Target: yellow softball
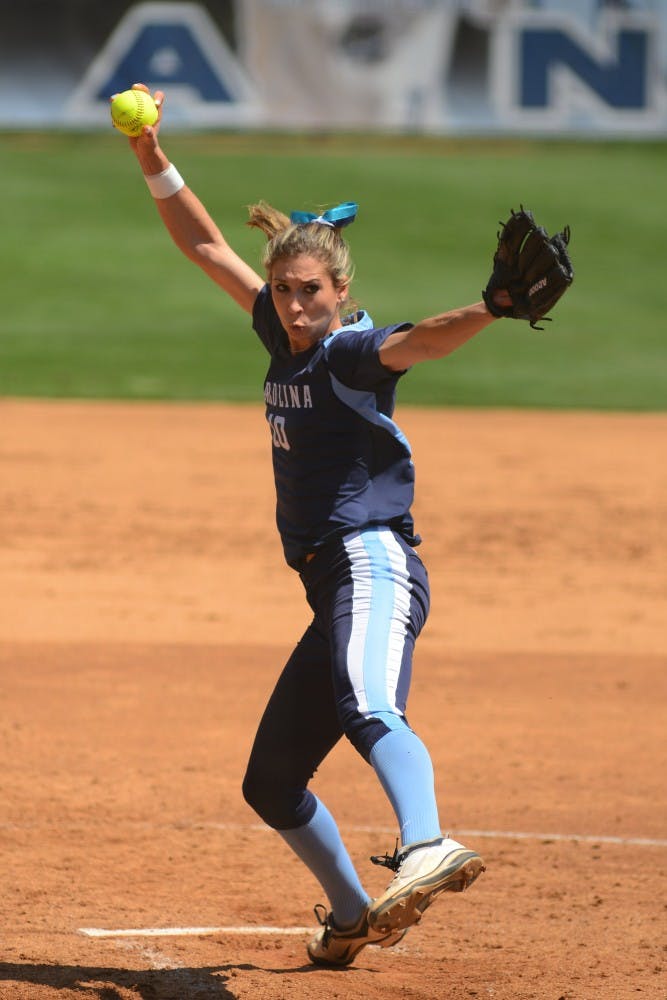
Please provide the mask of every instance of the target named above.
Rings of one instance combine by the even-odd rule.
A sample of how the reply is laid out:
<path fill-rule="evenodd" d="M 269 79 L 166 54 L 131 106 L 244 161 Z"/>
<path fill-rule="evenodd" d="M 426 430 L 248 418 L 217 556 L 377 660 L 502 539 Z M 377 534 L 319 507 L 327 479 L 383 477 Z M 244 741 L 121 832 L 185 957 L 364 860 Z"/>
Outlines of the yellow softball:
<path fill-rule="evenodd" d="M 158 117 L 158 109 L 151 96 L 143 90 L 131 89 L 115 95 L 112 100 L 110 109 L 112 122 L 115 128 L 129 136 L 135 137 L 140 135 L 144 126 L 154 124 Z"/>

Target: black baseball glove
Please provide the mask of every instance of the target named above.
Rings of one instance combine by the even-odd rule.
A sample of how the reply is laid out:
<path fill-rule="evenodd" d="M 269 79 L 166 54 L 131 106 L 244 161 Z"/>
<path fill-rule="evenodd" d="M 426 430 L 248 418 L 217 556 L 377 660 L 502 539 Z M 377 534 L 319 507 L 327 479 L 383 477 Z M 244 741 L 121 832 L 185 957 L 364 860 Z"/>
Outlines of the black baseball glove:
<path fill-rule="evenodd" d="M 532 328 L 543 329 L 535 324 L 550 311 L 572 283 L 574 274 L 567 248 L 570 237 L 569 227 L 551 237 L 543 227 L 537 225 L 531 212 L 522 208 L 519 212 L 513 212 L 498 234 L 498 244 L 493 260 L 493 270 L 488 283 L 482 294 L 487 307 L 494 316 L 528 320 Z M 500 290 L 507 290 L 511 299 L 511 305 L 500 305 L 493 294 Z"/>

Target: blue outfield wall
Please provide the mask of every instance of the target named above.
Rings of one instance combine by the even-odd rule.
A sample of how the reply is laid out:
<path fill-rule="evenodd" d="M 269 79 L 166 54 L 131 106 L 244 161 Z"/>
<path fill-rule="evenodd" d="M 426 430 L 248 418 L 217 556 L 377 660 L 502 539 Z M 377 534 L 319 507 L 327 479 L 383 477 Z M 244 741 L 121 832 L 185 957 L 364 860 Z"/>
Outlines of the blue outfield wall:
<path fill-rule="evenodd" d="M 129 3 L 125 0 L 90 6 L 83 20 L 73 0 L 50 3 L 48 18 L 35 18 L 30 1 L 0 13 L 0 128 L 108 128 L 108 96 L 140 80 L 169 92 L 171 125 L 180 128 L 354 129 L 459 134 L 566 134 L 664 137 L 667 133 L 667 3 L 657 0 L 635 0 L 622 5 L 601 0 L 508 0 L 504 3 L 466 0 L 217 0 L 197 3 Z"/>

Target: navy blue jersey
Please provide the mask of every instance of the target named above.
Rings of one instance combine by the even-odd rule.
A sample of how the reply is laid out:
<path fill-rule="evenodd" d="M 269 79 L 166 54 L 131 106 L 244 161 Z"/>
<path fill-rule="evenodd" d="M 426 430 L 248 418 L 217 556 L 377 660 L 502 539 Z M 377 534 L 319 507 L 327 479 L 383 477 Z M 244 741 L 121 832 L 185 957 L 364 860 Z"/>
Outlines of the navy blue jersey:
<path fill-rule="evenodd" d="M 292 356 L 287 335 L 275 311 L 268 284 L 259 292 L 253 311 L 253 327 L 272 357 L 264 385 L 266 415 L 273 439 L 273 465 L 277 497 L 276 520 L 288 564 L 299 569 L 306 555 L 343 533 L 373 525 L 388 525 L 412 545 L 419 544 L 410 510 L 414 494 L 414 471 L 409 443 L 392 419 L 397 381 L 402 373 L 388 370 L 379 362 L 378 348 L 393 331 L 410 327 L 410 323 L 375 329 L 367 313 L 363 313 L 307 350 Z"/>

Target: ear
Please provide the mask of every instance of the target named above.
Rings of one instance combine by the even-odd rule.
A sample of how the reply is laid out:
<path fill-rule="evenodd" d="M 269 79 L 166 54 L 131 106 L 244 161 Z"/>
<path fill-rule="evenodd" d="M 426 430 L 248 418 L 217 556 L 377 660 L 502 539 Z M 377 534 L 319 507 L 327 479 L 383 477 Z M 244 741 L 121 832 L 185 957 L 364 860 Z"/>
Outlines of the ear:
<path fill-rule="evenodd" d="M 338 302 L 341 303 L 348 297 L 350 280 L 349 280 L 348 276 L 343 276 L 342 283 L 337 290 L 337 294 Z"/>

